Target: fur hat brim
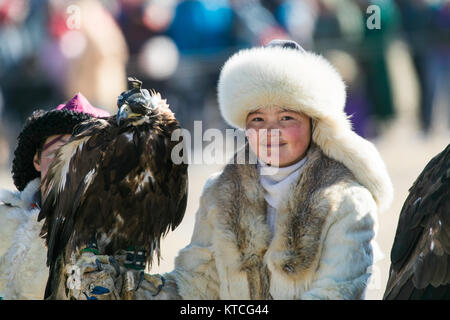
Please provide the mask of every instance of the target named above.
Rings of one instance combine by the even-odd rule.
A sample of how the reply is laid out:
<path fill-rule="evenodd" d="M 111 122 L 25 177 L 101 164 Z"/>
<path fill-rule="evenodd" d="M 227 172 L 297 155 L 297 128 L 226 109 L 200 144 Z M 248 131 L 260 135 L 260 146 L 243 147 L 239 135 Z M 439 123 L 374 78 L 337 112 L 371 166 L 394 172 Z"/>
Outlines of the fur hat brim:
<path fill-rule="evenodd" d="M 22 191 L 31 180 L 40 177 L 40 173 L 33 167 L 33 159 L 36 152 L 43 144 L 49 136 L 59 134 L 71 134 L 74 127 L 83 121 L 93 117 L 87 114 L 68 110 L 54 110 L 46 112 L 43 110 L 36 110 L 26 121 L 24 127 L 17 140 L 17 146 L 15 150 L 12 169 L 13 181 L 18 190 Z"/>
<path fill-rule="evenodd" d="M 312 135 L 312 139 L 322 150 L 326 155 L 342 163 L 352 171 L 358 181 L 370 191 L 378 205 L 380 210 L 386 209 L 392 200 L 393 194 L 393 188 L 384 163 L 374 145 L 353 132 L 348 117 L 344 111 L 346 96 L 345 85 L 340 75 L 328 61 L 322 57 L 313 53 L 279 46 L 272 46 L 241 50 L 235 54 L 224 64 L 219 78 L 218 89 L 218 100 L 221 113 L 226 122 L 237 128 L 245 129 L 247 115 L 251 112 L 264 107 L 281 107 L 303 113 L 313 119 L 314 127 Z"/>
<path fill-rule="evenodd" d="M 243 50 L 234 55 L 225 63 L 220 75 L 218 87 L 218 95 L 220 110 L 225 120 L 231 125 L 238 128 L 245 128 L 247 114 L 261 107 L 277 106 L 287 108 L 304 113 L 314 118 L 335 117 L 347 118 L 343 112 L 346 97 L 345 85 L 337 71 L 323 58 L 313 53 L 278 47 L 263 47 Z"/>

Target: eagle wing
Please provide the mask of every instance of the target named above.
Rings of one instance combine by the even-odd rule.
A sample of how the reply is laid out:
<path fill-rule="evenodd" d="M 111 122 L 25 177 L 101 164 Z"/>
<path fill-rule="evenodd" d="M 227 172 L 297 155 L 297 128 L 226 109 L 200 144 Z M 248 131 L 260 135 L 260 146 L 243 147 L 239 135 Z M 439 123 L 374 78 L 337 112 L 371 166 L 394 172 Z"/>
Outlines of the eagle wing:
<path fill-rule="evenodd" d="M 159 112 L 147 123 L 123 128 L 115 125 L 115 117 L 108 120 L 99 119 L 84 123 L 77 127 L 71 140 L 59 149 L 44 181 L 46 190 L 39 219 L 46 218 L 41 234 L 46 237 L 48 249 L 48 262 L 50 266 L 60 254 L 64 253 L 67 260 L 77 248 L 88 245 L 93 235 L 96 235 L 99 247 L 105 254 L 114 254 L 115 250 L 124 249 L 131 245 L 141 246 L 148 251 L 147 262 L 151 262 L 154 251 L 160 258 L 159 241 L 169 230 L 175 229 L 181 222 L 186 208 L 188 184 L 187 173 L 187 164 L 174 164 L 171 158 L 171 151 L 178 142 L 171 140 L 171 133 L 179 127 L 178 122 L 167 113 L 168 117 L 164 118 L 164 112 Z"/>
<path fill-rule="evenodd" d="M 63 250 L 72 234 L 77 210 L 88 188 L 94 177 L 98 165 L 104 155 L 104 137 L 107 136 L 106 131 L 110 126 L 109 122 L 103 119 L 90 119 L 76 126 L 70 140 L 56 151 L 51 165 L 43 182 L 44 190 L 42 205 L 38 218 L 39 221 L 45 219 L 40 235 L 45 238 L 48 249 L 47 254 L 47 265 L 51 265 Z"/>
<path fill-rule="evenodd" d="M 444 150 L 430 161 L 409 190 L 409 194 L 402 208 L 391 254 L 391 263 L 390 274 L 383 299 L 450 299 L 450 144 Z"/>
<path fill-rule="evenodd" d="M 98 233 L 100 238 L 99 247 L 104 246 L 106 254 L 112 254 L 119 248 L 123 249 L 131 245 L 144 247 L 147 251 L 147 262 L 150 263 L 154 251 L 160 258 L 159 239 L 169 231 L 174 229 L 181 223 L 186 208 L 188 184 L 187 173 L 187 164 L 174 164 L 171 158 L 171 151 L 178 141 L 171 141 L 171 133 L 179 127 L 175 120 L 161 118 L 161 112 L 146 124 L 131 126 L 115 134 L 106 150 L 98 167 L 98 172 L 87 193 L 93 193 L 87 197 L 80 209 L 83 213 L 83 219 L 77 219 L 76 230 L 88 226 L 87 231 Z"/>

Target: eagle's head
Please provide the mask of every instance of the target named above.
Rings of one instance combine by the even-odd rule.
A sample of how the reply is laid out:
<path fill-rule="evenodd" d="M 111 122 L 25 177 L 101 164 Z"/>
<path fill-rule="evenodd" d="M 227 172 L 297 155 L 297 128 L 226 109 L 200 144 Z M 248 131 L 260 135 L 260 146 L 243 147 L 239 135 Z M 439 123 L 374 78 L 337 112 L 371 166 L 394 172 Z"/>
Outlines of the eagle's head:
<path fill-rule="evenodd" d="M 133 89 L 124 92 L 118 97 L 117 104 L 119 109 L 116 117 L 118 126 L 125 119 L 131 118 L 135 118 L 144 116 L 151 112 L 156 106 L 156 102 L 153 95 L 146 89 L 142 89 L 142 81 L 131 77 L 127 79 L 132 88 Z"/>

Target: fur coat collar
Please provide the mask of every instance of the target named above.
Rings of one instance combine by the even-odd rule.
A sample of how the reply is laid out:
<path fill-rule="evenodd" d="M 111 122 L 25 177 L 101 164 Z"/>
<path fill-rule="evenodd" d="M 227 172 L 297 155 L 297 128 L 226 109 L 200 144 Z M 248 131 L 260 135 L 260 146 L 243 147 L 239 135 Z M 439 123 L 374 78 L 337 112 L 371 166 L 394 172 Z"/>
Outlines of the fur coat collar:
<path fill-rule="evenodd" d="M 6 190 L 4 189 L 0 190 L 0 203 L 8 205 L 12 207 L 19 207 L 25 209 L 29 208 L 32 202 L 38 199 L 37 194 L 39 190 L 40 186 L 40 179 L 36 178 L 28 183 L 22 192 Z"/>
<path fill-rule="evenodd" d="M 335 194 L 332 190 L 356 183 L 353 175 L 344 165 L 324 155 L 318 147 L 312 144 L 307 155 L 308 160 L 298 178 L 292 185 L 284 203 L 280 204 L 273 240 L 266 219 L 267 204 L 264 199 L 264 191 L 259 182 L 257 166 L 252 164 L 228 164 L 215 182 L 216 187 L 209 188 L 215 201 L 215 205 L 219 210 L 213 242 L 218 273 L 222 283 L 220 296 L 245 299 L 270 299 L 273 293 L 278 296 L 277 290 L 287 290 L 283 283 L 296 283 L 297 291 L 305 291 L 313 279 L 321 256 L 322 244 L 328 228 L 334 219 L 330 217 L 337 208 L 339 194 Z M 248 152 L 248 144 L 244 151 Z"/>

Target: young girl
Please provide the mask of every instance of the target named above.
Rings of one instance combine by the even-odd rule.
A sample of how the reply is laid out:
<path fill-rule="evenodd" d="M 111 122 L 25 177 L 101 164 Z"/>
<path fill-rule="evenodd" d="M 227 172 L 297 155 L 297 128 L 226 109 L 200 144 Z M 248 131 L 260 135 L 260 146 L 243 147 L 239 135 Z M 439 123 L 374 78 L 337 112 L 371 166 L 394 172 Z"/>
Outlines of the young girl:
<path fill-rule="evenodd" d="M 373 243 L 378 212 L 386 208 L 392 197 L 392 186 L 384 164 L 373 145 L 353 132 L 344 110 L 345 98 L 345 85 L 333 67 L 321 57 L 305 51 L 294 41 L 274 41 L 265 47 L 239 51 L 226 62 L 221 72 L 218 88 L 219 105 L 223 117 L 231 126 L 247 130 L 248 143 L 222 170 L 207 181 L 202 194 L 191 243 L 178 254 L 173 271 L 164 275 L 165 282 L 161 290 L 151 290 L 146 283 L 135 292 L 134 298 L 171 299 L 363 299 L 370 274 L 368 269 L 373 263 Z M 257 154 L 258 162 L 239 164 L 240 152 Z M 276 170 L 270 174 L 262 174 L 264 169 L 276 166 Z M 276 139 L 272 139 L 273 132 L 277 133 Z"/>

